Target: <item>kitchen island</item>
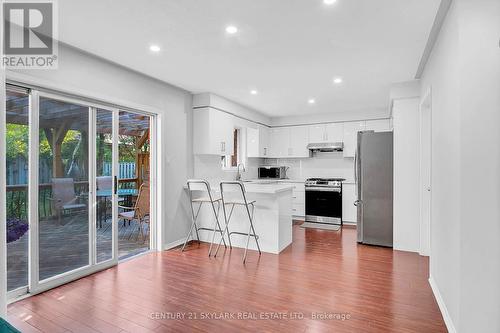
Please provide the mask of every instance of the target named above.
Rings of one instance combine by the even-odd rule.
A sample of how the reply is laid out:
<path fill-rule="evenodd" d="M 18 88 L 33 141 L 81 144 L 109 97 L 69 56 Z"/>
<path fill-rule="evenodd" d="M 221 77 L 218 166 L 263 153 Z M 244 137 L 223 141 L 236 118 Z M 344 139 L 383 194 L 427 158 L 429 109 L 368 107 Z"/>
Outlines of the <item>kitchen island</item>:
<path fill-rule="evenodd" d="M 279 183 L 264 184 L 251 182 L 244 182 L 248 202 L 249 201 L 255 200 L 254 228 L 256 233 L 259 237 L 259 244 L 262 252 L 277 254 L 286 248 L 292 241 L 292 194 L 293 186 Z M 229 226 L 229 231 L 234 233 L 234 231 L 247 233 L 249 228 L 249 221 L 247 213 L 244 206 L 236 205 Z M 214 218 L 210 204 L 205 203 L 200 211 L 197 222 L 198 227 L 209 228 L 213 228 L 214 224 Z M 236 247 L 245 248 L 247 237 L 242 235 L 234 234 L 231 237 L 232 246 Z M 202 230 L 198 232 L 201 241 L 210 242 L 212 238 L 212 231 Z M 221 207 L 219 220 L 223 229 L 225 225 L 224 215 Z M 249 249 L 256 250 L 258 249 L 252 236 L 249 243 Z M 219 187 L 214 187 L 213 190 L 216 195 L 220 195 L 220 191 Z M 216 233 L 215 240 L 216 244 L 220 239 L 220 234 Z M 194 196 L 203 195 L 201 191 L 199 192 L 195 191 Z M 231 208 L 228 204 L 226 208 L 228 216 Z M 195 213 L 199 204 L 195 203 Z M 193 233 L 193 239 L 197 238 Z"/>

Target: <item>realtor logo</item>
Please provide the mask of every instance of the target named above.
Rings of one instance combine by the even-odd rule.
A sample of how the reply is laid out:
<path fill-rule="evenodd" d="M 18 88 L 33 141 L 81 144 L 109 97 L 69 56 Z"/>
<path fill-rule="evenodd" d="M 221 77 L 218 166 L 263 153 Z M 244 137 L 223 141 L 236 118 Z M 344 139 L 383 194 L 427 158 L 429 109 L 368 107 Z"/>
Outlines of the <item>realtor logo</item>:
<path fill-rule="evenodd" d="M 23 2 L 10 0 L 3 3 L 3 37 L 4 43 L 2 59 L 2 66 L 9 68 L 21 69 L 34 68 L 38 69 L 43 68 L 53 69 L 57 68 L 57 51 L 55 3 L 52 1 L 39 1 Z"/>

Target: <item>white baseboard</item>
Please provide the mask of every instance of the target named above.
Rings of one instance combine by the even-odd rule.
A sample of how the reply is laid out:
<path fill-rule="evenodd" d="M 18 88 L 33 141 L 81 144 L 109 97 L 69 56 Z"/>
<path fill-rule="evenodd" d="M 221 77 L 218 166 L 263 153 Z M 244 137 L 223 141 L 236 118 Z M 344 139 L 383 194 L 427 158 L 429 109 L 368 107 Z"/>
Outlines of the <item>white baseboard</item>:
<path fill-rule="evenodd" d="M 436 283 L 432 277 L 428 277 L 430 278 L 428 280 L 434 295 L 437 302 L 447 328 L 449 333 L 457 333 L 451 317 L 443 300 Z"/>
<path fill-rule="evenodd" d="M 183 238 L 178 240 L 177 240 L 173 242 L 166 244 L 163 245 L 163 250 L 168 250 L 176 247 L 183 244 L 185 240 L 185 238 Z"/>

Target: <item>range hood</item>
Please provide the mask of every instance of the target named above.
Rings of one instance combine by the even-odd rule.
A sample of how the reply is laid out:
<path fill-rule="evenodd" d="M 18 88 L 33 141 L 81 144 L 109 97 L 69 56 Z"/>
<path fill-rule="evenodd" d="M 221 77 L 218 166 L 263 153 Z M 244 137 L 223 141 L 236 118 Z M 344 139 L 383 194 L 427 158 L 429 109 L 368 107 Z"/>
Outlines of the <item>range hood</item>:
<path fill-rule="evenodd" d="M 308 149 L 312 152 L 339 152 L 343 151 L 344 146 L 343 142 L 324 142 L 320 143 L 312 143 L 308 144 L 307 149 Z"/>

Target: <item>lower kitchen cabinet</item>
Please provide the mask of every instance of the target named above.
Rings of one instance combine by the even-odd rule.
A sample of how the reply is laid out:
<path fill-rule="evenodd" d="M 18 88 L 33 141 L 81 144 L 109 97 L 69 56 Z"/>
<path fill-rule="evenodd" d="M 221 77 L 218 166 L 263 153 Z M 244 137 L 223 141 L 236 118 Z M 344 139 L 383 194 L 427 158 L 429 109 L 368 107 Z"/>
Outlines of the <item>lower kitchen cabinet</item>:
<path fill-rule="evenodd" d="M 305 215 L 305 190 L 304 183 L 284 183 L 288 185 L 294 186 L 292 197 L 292 215 L 293 217 L 302 219 Z"/>
<path fill-rule="evenodd" d="M 356 199 L 355 188 L 356 185 L 353 183 L 343 183 L 342 188 L 342 218 L 344 223 L 351 224 L 357 224 L 357 209 L 354 203 Z"/>

